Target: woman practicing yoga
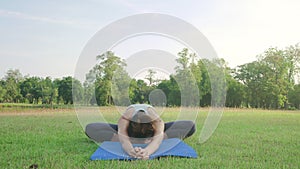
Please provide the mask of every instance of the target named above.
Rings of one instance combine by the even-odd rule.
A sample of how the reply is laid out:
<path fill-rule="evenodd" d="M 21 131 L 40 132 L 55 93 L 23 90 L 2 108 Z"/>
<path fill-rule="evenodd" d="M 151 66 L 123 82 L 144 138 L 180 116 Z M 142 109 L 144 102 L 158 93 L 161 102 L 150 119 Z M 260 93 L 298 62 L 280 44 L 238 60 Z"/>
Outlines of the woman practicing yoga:
<path fill-rule="evenodd" d="M 183 139 L 188 137 L 192 135 L 195 131 L 195 124 L 191 121 L 179 121 L 164 123 L 162 119 L 158 116 L 155 110 L 152 106 L 145 104 L 135 104 L 128 107 L 124 114 L 120 118 L 117 125 L 116 124 L 100 123 L 92 123 L 87 125 L 85 131 L 87 136 L 93 140 L 97 142 L 110 141 L 118 141 L 121 143 L 123 150 L 129 154 L 132 158 L 148 159 L 150 155 L 154 153 L 159 147 L 163 139 L 172 138 L 178 138 Z M 144 148 L 138 147 L 134 147 L 131 145 L 136 143 L 149 144 Z"/>

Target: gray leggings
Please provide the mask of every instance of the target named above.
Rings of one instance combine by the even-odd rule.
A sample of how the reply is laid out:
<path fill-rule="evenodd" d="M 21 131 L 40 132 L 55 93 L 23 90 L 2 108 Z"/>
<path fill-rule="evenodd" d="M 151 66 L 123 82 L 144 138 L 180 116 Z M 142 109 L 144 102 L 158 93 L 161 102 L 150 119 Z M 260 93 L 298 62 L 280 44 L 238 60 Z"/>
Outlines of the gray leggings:
<path fill-rule="evenodd" d="M 86 126 L 85 131 L 86 135 L 91 139 L 97 142 L 110 141 L 112 140 L 113 135 L 118 133 L 118 125 L 114 124 L 104 123 L 91 123 Z M 184 139 L 192 135 L 195 131 L 195 126 L 194 122 L 190 121 L 174 121 L 176 122 L 171 122 L 165 123 L 164 129 L 164 133 L 166 134 L 168 138 L 177 138 Z"/>

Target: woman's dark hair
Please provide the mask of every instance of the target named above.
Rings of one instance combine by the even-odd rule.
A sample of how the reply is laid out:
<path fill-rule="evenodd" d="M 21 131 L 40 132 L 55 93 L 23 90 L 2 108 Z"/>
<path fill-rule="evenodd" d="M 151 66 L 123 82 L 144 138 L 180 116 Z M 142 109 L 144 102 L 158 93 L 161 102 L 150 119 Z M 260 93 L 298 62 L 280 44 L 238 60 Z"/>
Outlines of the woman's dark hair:
<path fill-rule="evenodd" d="M 127 129 L 128 135 L 129 137 L 138 138 L 146 138 L 153 137 L 155 129 L 154 129 L 151 118 L 143 111 L 139 111 L 133 116 L 129 123 L 129 125 Z"/>

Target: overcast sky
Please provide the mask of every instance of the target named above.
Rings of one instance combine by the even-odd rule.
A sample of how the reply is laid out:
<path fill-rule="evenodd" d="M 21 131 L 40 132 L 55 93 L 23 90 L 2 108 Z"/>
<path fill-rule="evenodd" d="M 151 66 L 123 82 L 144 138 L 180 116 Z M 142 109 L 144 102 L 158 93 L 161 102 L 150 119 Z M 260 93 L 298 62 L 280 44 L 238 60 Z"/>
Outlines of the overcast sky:
<path fill-rule="evenodd" d="M 256 55 L 260 54 L 269 47 L 276 47 L 283 48 L 300 42 L 300 24 L 299 20 L 300 12 L 300 0 L 294 0 L 214 0 L 210 1 L 198 0 L 200 1 L 166 0 L 162 1 L 156 0 L 103 0 L 99 1 L 95 0 L 53 0 L 49 1 L 37 0 L 1 0 L 0 5 L 0 77 L 1 79 L 9 68 L 19 69 L 23 75 L 41 76 L 43 77 L 50 76 L 54 78 L 66 76 L 74 74 L 76 64 L 81 51 L 89 39 L 98 31 L 103 27 L 121 18 L 135 14 L 150 12 L 168 14 L 182 19 L 190 23 L 199 29 L 208 39 L 216 51 L 219 57 L 224 58 L 229 64 L 232 67 L 250 62 L 256 59 Z M 172 51 L 175 53 L 179 51 Z"/>

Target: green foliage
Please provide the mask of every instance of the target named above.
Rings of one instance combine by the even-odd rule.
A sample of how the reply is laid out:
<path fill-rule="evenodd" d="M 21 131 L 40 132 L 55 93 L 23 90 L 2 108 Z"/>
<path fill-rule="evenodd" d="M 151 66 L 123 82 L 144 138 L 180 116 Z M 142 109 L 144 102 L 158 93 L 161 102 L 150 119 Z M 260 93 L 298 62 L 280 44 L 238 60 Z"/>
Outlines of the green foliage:
<path fill-rule="evenodd" d="M 243 84 L 237 81 L 231 76 L 227 75 L 226 78 L 227 86 L 226 103 L 226 107 L 237 107 L 235 108 L 241 107 L 243 106 L 243 102 L 246 98 L 245 88 Z"/>
<path fill-rule="evenodd" d="M 224 59 L 214 59 L 210 60 L 204 59 L 206 60 L 203 60 L 205 66 L 207 70 L 208 71 L 210 88 L 211 104 L 213 104 L 213 106 L 225 106 L 226 92 L 226 76 L 227 72 L 226 71 L 227 67 L 226 63 Z"/>
<path fill-rule="evenodd" d="M 1 86 L 5 86 L 3 84 L 5 83 L 2 81 L 0 81 L 0 85 L 1 83 L 0 88 L 0 102 L 1 104 L 4 100 L 5 94 L 6 96 L 6 90 Z"/>
<path fill-rule="evenodd" d="M 56 104 L 71 104 L 75 103 L 87 105 L 96 105 L 103 106 L 116 104 L 126 106 L 132 103 L 149 103 L 149 93 L 155 89 L 161 89 L 167 97 L 167 106 L 190 106 L 194 105 L 207 106 L 223 106 L 224 102 L 227 107 L 248 107 L 272 109 L 282 109 L 299 108 L 299 90 L 295 77 L 299 77 L 300 71 L 300 49 L 299 44 L 287 47 L 286 49 L 270 48 L 260 55 L 256 61 L 240 65 L 233 69 L 229 68 L 224 59 L 216 59 L 210 60 L 197 58 L 195 53 L 192 53 L 186 48 L 179 52 L 176 60 L 177 64 L 175 68 L 176 72 L 170 75 L 168 79 L 161 80 L 155 78 L 156 72 L 150 68 L 144 79 L 131 79 L 126 70 L 126 62 L 109 50 L 106 53 L 96 56 L 98 63 L 86 74 L 86 78 L 83 84 L 79 81 L 70 76 L 52 80 L 50 77 L 43 78 L 39 77 L 23 77 L 19 70 L 8 70 L 5 76 L 0 82 L 0 103 L 18 103 L 41 104 L 49 105 Z"/>
<path fill-rule="evenodd" d="M 154 85 L 155 79 L 154 78 L 156 77 L 154 77 L 156 73 L 157 72 L 151 69 L 148 70 L 148 75 L 146 75 L 145 80 L 146 78 L 149 82 L 149 86 L 150 86 Z"/>
<path fill-rule="evenodd" d="M 210 78 L 207 67 L 206 68 L 205 62 L 208 62 L 208 60 L 204 59 L 198 61 L 198 66 L 200 70 L 201 80 L 198 85 L 198 86 L 200 92 L 200 96 L 201 100 L 200 101 L 200 105 L 204 107 L 205 106 L 209 106 L 211 103 L 211 83 Z"/>
<path fill-rule="evenodd" d="M 142 80 L 140 80 L 132 79 L 131 81 L 129 90 L 130 96 L 129 96 L 132 103 L 147 103 L 148 101 L 148 96 L 150 89 L 150 87 L 146 85 L 148 84 Z"/>
<path fill-rule="evenodd" d="M 194 74 L 199 73 L 199 70 L 197 70 L 197 65 L 196 67 L 195 63 L 191 63 L 192 59 L 195 55 L 194 53 L 190 54 L 187 48 L 185 48 L 180 52 L 178 54 L 178 59 L 176 59 L 178 66 L 175 67 L 176 73 L 173 77 L 177 84 L 181 92 L 181 98 L 177 97 L 181 101 L 181 105 L 186 106 L 194 106 L 198 105 L 200 101 L 199 100 L 199 92 L 197 84 L 197 81 L 200 81 L 199 77 L 196 81 Z M 175 94 L 173 89 L 173 91 L 171 91 L 172 96 L 169 97 L 176 97 L 176 96 L 180 92 L 178 92 L 175 84 L 174 89 L 175 89 L 176 93 Z M 176 106 L 178 103 L 178 101 L 176 101 Z"/>
<path fill-rule="evenodd" d="M 300 84 L 298 84 L 294 86 L 292 90 L 290 90 L 288 94 L 288 98 L 289 102 L 293 108 L 295 108 L 300 109 Z"/>
<path fill-rule="evenodd" d="M 130 105 L 130 102 L 128 94 L 129 92 L 130 81 L 131 79 L 128 74 L 124 69 L 123 67 L 119 67 L 119 68 L 115 70 L 114 75 L 112 81 L 112 85 L 111 89 L 114 103 L 115 104 L 119 106 L 126 106 Z"/>
<path fill-rule="evenodd" d="M 181 94 L 179 86 L 176 80 L 175 80 L 174 76 L 170 76 L 170 82 L 166 84 L 169 84 L 169 89 L 170 91 L 168 95 L 167 96 L 167 105 L 172 106 L 177 106 L 181 105 Z"/>
<path fill-rule="evenodd" d="M 69 76 L 68 77 L 64 77 L 61 81 L 58 82 L 58 97 L 63 99 L 65 105 L 66 104 L 73 104 L 74 100 L 78 101 L 81 100 L 82 100 L 83 94 L 83 89 L 80 82 L 77 80 Z M 73 88 L 73 92 L 72 90 Z"/>
<path fill-rule="evenodd" d="M 299 68 L 299 48 L 297 45 L 294 47 L 290 47 L 285 50 L 280 50 L 276 48 L 271 48 L 267 50 L 261 55 L 259 57 L 258 61 L 256 61 L 239 66 L 236 72 L 235 78 L 244 84 L 246 88 L 246 104 L 252 107 L 273 108 L 271 109 L 284 108 L 288 108 L 288 94 L 294 84 L 294 78 Z"/>
<path fill-rule="evenodd" d="M 112 83 L 114 76 L 116 77 L 117 81 L 122 79 L 120 78 L 128 79 L 129 75 L 124 70 L 125 62 L 122 60 L 117 56 L 115 56 L 113 52 L 109 51 L 105 53 L 97 56 L 96 55 L 96 59 L 100 62 L 94 66 L 92 70 L 88 73 L 86 77 L 85 86 L 94 88 L 95 89 L 95 93 L 96 94 L 91 97 L 91 92 L 90 88 L 86 88 L 89 89 L 85 91 L 85 96 L 89 97 L 90 101 L 85 101 L 87 102 L 94 103 L 94 97 L 98 105 L 102 106 L 107 105 L 111 105 L 113 104 L 113 100 L 111 90 L 113 86 L 114 90 L 118 88 L 118 91 L 122 88 L 122 92 L 125 88 L 119 86 L 115 86 L 114 87 Z M 119 96 L 122 98 L 125 96 Z M 86 97 L 85 100 L 87 100 Z M 122 84 L 117 84 L 120 85 Z"/>
<path fill-rule="evenodd" d="M 50 77 L 46 77 L 45 79 L 42 79 L 41 83 L 42 93 L 41 98 L 42 96 L 42 103 L 45 104 L 53 104 L 53 103 L 56 99 L 58 96 L 58 89 L 56 89 Z"/>
<path fill-rule="evenodd" d="M 14 103 L 18 103 L 21 101 L 22 97 L 20 93 L 19 82 L 23 79 L 22 75 L 19 70 L 15 70 L 9 69 L 11 70 L 8 70 L 5 77 L 4 78 L 5 81 L 4 86 L 5 92 L 6 90 L 3 100 L 5 101 L 3 102 Z"/>
<path fill-rule="evenodd" d="M 25 78 L 25 80 L 20 84 L 20 88 L 22 96 L 31 104 L 34 103 L 39 103 L 39 99 L 41 98 L 43 93 L 42 92 L 42 79 L 38 77 L 27 77 L 29 78 Z"/>

